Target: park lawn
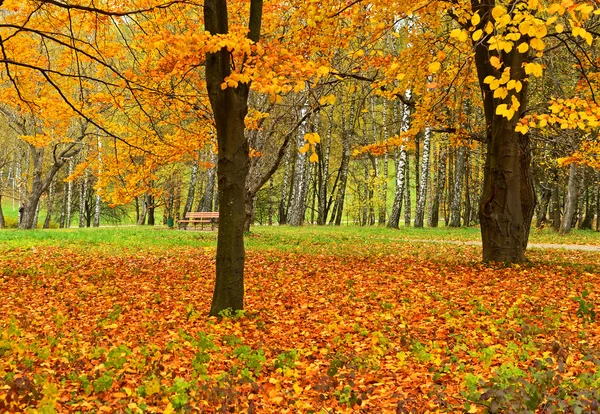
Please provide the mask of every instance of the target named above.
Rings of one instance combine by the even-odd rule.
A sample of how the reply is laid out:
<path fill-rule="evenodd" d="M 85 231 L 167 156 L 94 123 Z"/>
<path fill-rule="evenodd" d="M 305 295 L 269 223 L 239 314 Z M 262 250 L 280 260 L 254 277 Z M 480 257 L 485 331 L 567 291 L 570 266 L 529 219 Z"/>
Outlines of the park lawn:
<path fill-rule="evenodd" d="M 480 247 L 415 242 L 405 235 L 409 232 L 353 228 L 257 228 L 247 237 L 246 312 L 218 318 L 207 318 L 214 277 L 215 233 L 130 227 L 124 228 L 19 232 L 0 231 L 0 412 L 31 408 L 44 412 L 213 412 L 220 408 L 225 412 L 406 412 L 509 411 L 519 412 L 553 406 L 570 412 L 580 407 L 593 412 L 600 387 L 600 330 L 595 316 L 600 300 L 600 253 L 537 249 L 529 252 L 530 265 L 509 267 L 479 264 Z"/>

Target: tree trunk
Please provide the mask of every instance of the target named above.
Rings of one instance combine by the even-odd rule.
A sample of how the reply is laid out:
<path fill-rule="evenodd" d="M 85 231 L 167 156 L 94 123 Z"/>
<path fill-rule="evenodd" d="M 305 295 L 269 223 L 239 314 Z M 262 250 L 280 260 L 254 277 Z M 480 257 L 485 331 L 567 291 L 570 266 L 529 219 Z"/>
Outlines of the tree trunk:
<path fill-rule="evenodd" d="M 441 149 L 437 169 L 437 173 L 436 184 L 433 201 L 432 202 L 432 211 L 431 215 L 430 222 L 428 223 L 430 227 L 437 227 L 439 220 L 439 210 L 440 200 L 442 199 L 445 185 L 446 175 L 446 165 L 447 149 Z"/>
<path fill-rule="evenodd" d="M 428 189 L 430 155 L 431 135 L 431 129 L 427 126 L 425 129 L 423 141 L 423 152 L 421 164 L 421 169 L 419 191 L 417 199 L 417 205 L 415 217 L 414 227 L 419 228 L 423 228 L 424 224 L 425 209 L 426 203 L 426 197 Z"/>
<path fill-rule="evenodd" d="M 459 147 L 454 172 L 454 181 L 453 186 L 450 218 L 449 227 L 461 227 L 460 217 L 462 196 L 463 177 L 465 162 L 465 147 Z"/>
<path fill-rule="evenodd" d="M 487 150 L 484 171 L 484 180 L 479 211 L 483 248 L 483 260 L 510 263 L 523 263 L 535 204 L 535 194 L 532 181 L 530 162 L 529 136 L 516 132 L 515 127 L 522 113 L 526 111 L 528 84 L 523 64 L 529 59 L 528 53 L 520 53 L 515 46 L 510 52 L 502 52 L 500 56 L 504 67 L 509 70 L 511 80 L 520 82 L 521 90 L 512 89 L 506 98 L 495 98 L 485 79 L 489 76 L 500 79 L 501 73 L 490 64 L 490 56 L 498 56 L 498 51 L 490 50 L 488 41 L 491 35 L 486 33 L 481 40 L 473 44 L 479 85 L 483 96 L 483 104 L 486 123 L 486 136 Z M 482 17 L 476 28 L 483 29 L 489 23 L 493 24 L 492 10 L 496 1 L 482 2 L 472 0 L 472 9 Z M 510 119 L 496 113 L 501 104 L 515 110 Z M 519 107 L 514 106 L 515 101 Z"/>
<path fill-rule="evenodd" d="M 302 153 L 298 152 L 296 160 L 296 165 L 290 211 L 288 219 L 289 224 L 293 226 L 299 226 L 303 225 L 306 208 L 306 200 L 308 192 L 309 170 L 307 152 Z M 305 145 L 304 137 L 308 130 L 307 120 L 305 121 L 298 130 L 297 139 L 297 146 L 298 150 Z M 300 110 L 300 118 L 304 118 L 309 109 L 306 102 Z"/>
<path fill-rule="evenodd" d="M 56 179 L 53 179 L 50 185 L 49 190 L 47 208 L 47 213 L 43 226 L 44 229 L 48 229 L 50 226 L 53 210 L 55 194 Z"/>
<path fill-rule="evenodd" d="M 195 194 L 198 178 L 198 172 L 199 168 L 198 159 L 195 157 L 193 158 L 190 179 L 186 201 L 184 208 L 183 215 L 185 218 L 186 213 L 192 211 Z"/>
<path fill-rule="evenodd" d="M 216 181 L 217 166 L 207 171 L 207 182 L 204 193 L 202 198 L 200 207 L 199 211 L 208 212 L 213 211 L 213 207 L 214 193 Z M 215 207 L 214 211 L 219 211 Z"/>
<path fill-rule="evenodd" d="M 138 215 L 137 224 L 138 225 L 145 225 L 146 221 L 147 211 L 148 203 L 147 205 L 146 195 L 144 195 L 140 197 L 138 195 L 136 202 L 137 206 L 140 206 L 140 210 Z"/>
<path fill-rule="evenodd" d="M 351 147 L 351 140 L 354 133 L 354 109 L 355 111 L 354 101 L 351 101 L 349 118 L 345 118 L 342 113 L 343 126 L 342 145 L 342 157 L 340 167 L 339 177 L 336 200 L 334 206 L 334 213 L 330 219 L 330 224 L 341 225 L 343 213 L 349 168 Z"/>
<path fill-rule="evenodd" d="M 410 174 L 410 165 L 408 155 L 405 164 L 405 180 L 404 203 L 405 201 L 404 224 L 405 226 L 410 227 L 411 225 L 411 197 Z"/>
<path fill-rule="evenodd" d="M 37 209 L 41 195 L 47 190 L 56 174 L 64 163 L 63 157 L 57 157 L 57 161 L 52 164 L 44 177 L 42 172 L 44 157 L 44 148 L 36 148 L 30 145 L 30 154 L 33 159 L 33 167 L 31 191 L 28 194 L 23 207 L 23 212 L 19 222 L 19 228 L 24 229 L 30 229 L 34 228 Z"/>
<path fill-rule="evenodd" d="M 332 110 L 329 114 L 328 120 L 327 135 L 325 139 L 321 139 L 321 142 L 318 147 L 320 151 L 318 167 L 318 204 L 317 225 L 326 225 L 329 211 L 329 207 L 327 195 L 328 189 L 329 167 L 330 154 L 333 126 L 333 115 Z"/>
<path fill-rule="evenodd" d="M 2 208 L 2 195 L 0 192 L 0 229 L 6 228 L 5 227 L 5 221 L 4 214 Z"/>
<path fill-rule="evenodd" d="M 79 227 L 84 228 L 86 223 L 85 218 L 88 188 L 88 177 L 86 172 L 83 178 L 80 183 L 79 206 Z"/>
<path fill-rule="evenodd" d="M 155 226 L 155 198 L 153 195 L 149 194 L 146 196 L 147 204 L 147 224 L 151 226 Z"/>
<path fill-rule="evenodd" d="M 269 186 L 268 213 L 267 222 L 269 226 L 273 226 L 273 222 L 274 208 L 273 209 L 274 202 L 274 184 L 272 176 L 269 182 Z"/>
<path fill-rule="evenodd" d="M 388 221 L 387 227 L 398 229 L 399 227 L 399 222 L 402 209 L 402 205 L 404 198 L 404 192 L 408 190 L 406 186 L 406 177 L 405 177 L 407 158 L 407 152 L 403 144 L 399 149 L 396 149 L 394 158 L 396 174 L 396 183 L 395 194 L 391 212 Z M 411 117 L 410 116 L 410 110 L 407 105 L 403 105 L 402 110 L 402 119 L 400 129 L 401 133 L 408 131 L 410 128 Z M 407 99 L 410 99 L 410 91 L 406 91 Z"/>
<path fill-rule="evenodd" d="M 464 173 L 463 178 L 464 176 L 464 204 L 463 221 L 463 225 L 467 227 L 470 225 L 471 211 L 471 193 L 470 188 L 471 184 L 470 179 L 471 170 L 470 165 L 470 151 L 465 149 Z"/>
<path fill-rule="evenodd" d="M 542 189 L 541 193 L 540 202 L 537 213 L 536 222 L 536 228 L 541 228 L 547 220 L 547 212 L 550 202 L 552 195 L 552 188 L 550 183 L 548 181 L 540 185 Z"/>
<path fill-rule="evenodd" d="M 560 192 L 558 178 L 555 178 L 552 189 L 552 208 L 551 212 L 552 220 L 552 226 L 553 230 L 558 232 L 560 230 L 561 218 Z"/>
<path fill-rule="evenodd" d="M 249 166 L 249 146 L 245 134 L 245 117 L 248 111 L 248 99 L 250 84 L 241 83 L 235 88 L 220 88 L 224 81 L 231 73 L 232 53 L 224 47 L 217 52 L 207 53 L 205 67 L 207 89 L 216 127 L 218 147 L 218 158 L 217 167 L 220 222 L 218 232 L 216 263 L 216 280 L 210 312 L 214 316 L 227 309 L 242 310 L 244 305 L 244 263 L 245 259 L 244 240 L 244 226 L 245 216 L 243 206 L 245 202 L 246 182 Z M 205 26 L 211 35 L 225 34 L 229 32 L 226 0 L 204 0 L 204 14 Z M 259 39 L 262 14 L 262 0 L 251 0 L 248 38 L 256 43 Z"/>
<path fill-rule="evenodd" d="M 69 180 L 67 186 L 67 204 L 65 222 L 65 228 L 69 228 L 71 224 L 71 218 L 73 198 L 73 180 Z M 68 175 L 71 176 L 74 170 L 74 162 L 73 158 L 70 158 L 68 164 Z"/>
<path fill-rule="evenodd" d="M 569 166 L 569 172 L 567 194 L 565 200 L 564 213 L 560 227 L 560 234 L 565 234 L 570 233 L 577 208 L 579 180 L 578 175 L 578 165 L 572 162 Z"/>
<path fill-rule="evenodd" d="M 291 156 L 291 148 L 286 151 L 285 160 L 284 176 L 282 182 L 281 193 L 281 197 L 279 205 L 279 225 L 283 225 L 287 224 L 288 208 L 288 189 L 290 185 L 291 174 L 292 164 L 290 160 Z"/>

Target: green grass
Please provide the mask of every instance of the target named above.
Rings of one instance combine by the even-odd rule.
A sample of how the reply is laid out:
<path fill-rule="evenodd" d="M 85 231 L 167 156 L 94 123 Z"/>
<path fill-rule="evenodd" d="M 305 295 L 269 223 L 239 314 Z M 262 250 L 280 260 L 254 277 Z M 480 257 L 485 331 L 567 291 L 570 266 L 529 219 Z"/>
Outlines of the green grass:
<path fill-rule="evenodd" d="M 336 227 L 324 226 L 306 226 L 302 227 L 278 226 L 254 226 L 246 238 L 247 249 L 275 249 L 292 252 L 345 254 L 350 253 L 363 253 L 367 254 L 381 250 L 397 249 L 399 245 L 406 243 L 414 244 L 424 240 L 433 241 L 455 240 L 460 241 L 481 241 L 479 228 L 475 227 L 450 229 L 445 227 L 417 229 L 410 227 L 402 227 L 398 230 L 375 226 L 371 227 L 345 226 Z M 163 226 L 125 226 L 123 227 L 79 228 L 21 231 L 23 230 L 7 229 L 0 231 L 0 250 L 23 247 L 27 248 L 43 245 L 71 246 L 85 248 L 92 246 L 103 246 L 117 249 L 145 249 L 181 247 L 206 247 L 215 248 L 217 231 L 189 231 L 169 230 Z M 600 245 L 600 232 L 574 230 L 570 235 L 560 236 L 550 230 L 539 230 L 533 229 L 529 243 L 578 244 Z"/>

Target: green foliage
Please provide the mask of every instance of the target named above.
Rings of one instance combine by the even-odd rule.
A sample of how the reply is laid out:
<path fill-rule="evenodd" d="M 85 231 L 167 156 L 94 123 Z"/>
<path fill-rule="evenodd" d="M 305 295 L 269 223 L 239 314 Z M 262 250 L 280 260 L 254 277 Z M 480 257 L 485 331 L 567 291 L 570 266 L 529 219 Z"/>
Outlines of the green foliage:
<path fill-rule="evenodd" d="M 594 303 L 588 300 L 589 292 L 585 289 L 580 296 L 572 298 L 577 302 L 579 306 L 576 315 L 581 318 L 583 323 L 591 323 L 595 322 L 596 314 L 594 307 Z"/>

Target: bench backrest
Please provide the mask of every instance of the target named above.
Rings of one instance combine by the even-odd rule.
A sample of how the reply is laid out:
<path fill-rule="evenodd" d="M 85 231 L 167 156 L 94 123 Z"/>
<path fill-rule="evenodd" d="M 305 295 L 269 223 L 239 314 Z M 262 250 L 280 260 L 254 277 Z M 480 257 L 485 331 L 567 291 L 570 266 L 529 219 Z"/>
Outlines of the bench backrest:
<path fill-rule="evenodd" d="M 219 218 L 219 212 L 189 212 L 184 216 L 188 219 L 192 219 L 211 218 Z"/>

